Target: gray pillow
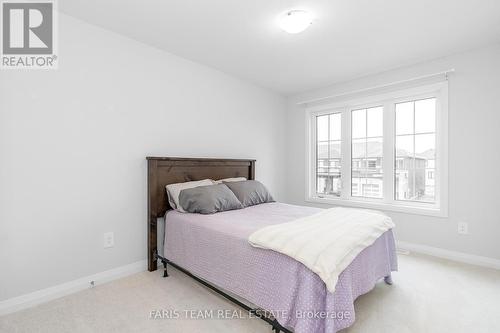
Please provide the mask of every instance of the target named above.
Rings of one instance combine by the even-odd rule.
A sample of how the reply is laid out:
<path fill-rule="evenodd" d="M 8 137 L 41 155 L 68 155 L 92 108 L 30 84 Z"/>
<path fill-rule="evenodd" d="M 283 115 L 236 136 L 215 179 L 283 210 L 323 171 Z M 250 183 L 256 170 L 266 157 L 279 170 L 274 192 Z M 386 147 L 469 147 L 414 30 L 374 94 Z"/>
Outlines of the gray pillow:
<path fill-rule="evenodd" d="M 194 213 L 209 214 L 236 209 L 241 209 L 243 207 L 231 190 L 224 184 L 215 184 L 217 185 L 202 186 L 181 190 L 179 197 L 179 205 L 187 212 Z"/>
<path fill-rule="evenodd" d="M 263 184 L 257 181 L 253 180 L 248 180 L 246 181 L 235 182 L 231 182 L 223 183 L 235 194 L 237 198 L 243 205 L 245 207 L 256 205 L 269 202 L 273 202 L 275 201 Z"/>

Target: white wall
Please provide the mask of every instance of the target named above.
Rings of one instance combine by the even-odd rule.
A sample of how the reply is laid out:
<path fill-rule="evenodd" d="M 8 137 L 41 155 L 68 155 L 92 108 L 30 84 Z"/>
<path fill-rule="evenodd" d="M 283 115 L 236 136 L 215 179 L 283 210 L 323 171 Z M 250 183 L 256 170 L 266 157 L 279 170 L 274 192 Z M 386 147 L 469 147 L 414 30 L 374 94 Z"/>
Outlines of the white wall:
<path fill-rule="evenodd" d="M 398 240 L 493 258 L 500 259 L 499 237 L 500 233 L 499 195 L 500 183 L 500 44 L 491 47 L 375 75 L 311 92 L 290 97 L 288 102 L 287 123 L 287 201 L 297 204 L 309 204 L 304 201 L 305 185 L 305 131 L 303 107 L 298 107 L 297 102 L 380 85 L 455 68 L 456 72 L 449 78 L 449 218 L 441 218 L 388 212 L 396 224 L 396 235 Z M 457 233 L 457 224 L 461 220 L 469 223 L 469 235 L 464 236 Z"/>
<path fill-rule="evenodd" d="M 9 298 L 141 260 L 146 258 L 146 155 L 167 156 L 243 158 L 257 158 L 257 175 L 279 199 L 284 195 L 284 176 L 281 171 L 285 161 L 284 138 L 285 100 L 278 95 L 221 73 L 61 14 L 59 34 L 59 69 L 55 71 L 0 71 L 0 301 Z M 103 249 L 103 232 L 115 231 L 115 248 Z"/>

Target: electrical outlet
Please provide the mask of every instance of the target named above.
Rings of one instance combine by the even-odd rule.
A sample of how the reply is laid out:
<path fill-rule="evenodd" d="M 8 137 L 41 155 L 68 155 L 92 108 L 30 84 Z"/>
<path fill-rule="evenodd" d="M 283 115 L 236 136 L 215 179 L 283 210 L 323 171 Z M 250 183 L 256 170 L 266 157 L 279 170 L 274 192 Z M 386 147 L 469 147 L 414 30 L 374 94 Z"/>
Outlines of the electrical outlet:
<path fill-rule="evenodd" d="M 114 233 L 112 232 L 106 232 L 108 233 L 104 233 L 104 245 L 103 243 L 104 248 L 110 248 L 114 246 Z"/>
<path fill-rule="evenodd" d="M 468 223 L 466 222 L 459 222 L 458 225 L 458 233 L 460 234 L 467 235 L 468 233 Z"/>

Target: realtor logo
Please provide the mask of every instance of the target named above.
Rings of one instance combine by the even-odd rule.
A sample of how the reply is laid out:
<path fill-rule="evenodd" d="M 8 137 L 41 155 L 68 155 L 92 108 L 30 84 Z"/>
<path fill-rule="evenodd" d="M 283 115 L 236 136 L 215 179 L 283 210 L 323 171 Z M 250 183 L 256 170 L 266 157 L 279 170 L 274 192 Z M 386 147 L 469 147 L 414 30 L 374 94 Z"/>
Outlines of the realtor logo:
<path fill-rule="evenodd" d="M 54 44 L 55 40 L 54 35 L 55 30 L 54 19 L 54 5 L 53 1 L 24 2 L 10 1 L 2 1 L 2 59 L 1 64 L 2 68 L 55 68 L 57 59 Z"/>

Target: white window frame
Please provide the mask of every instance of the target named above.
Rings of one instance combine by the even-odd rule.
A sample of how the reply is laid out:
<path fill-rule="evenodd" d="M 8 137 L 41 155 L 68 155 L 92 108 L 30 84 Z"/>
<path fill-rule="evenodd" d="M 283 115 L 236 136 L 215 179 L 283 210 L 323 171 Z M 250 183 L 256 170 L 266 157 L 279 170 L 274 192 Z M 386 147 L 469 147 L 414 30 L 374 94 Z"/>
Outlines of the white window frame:
<path fill-rule="evenodd" d="M 305 112 L 306 136 L 306 187 L 305 200 L 308 202 L 367 208 L 415 214 L 443 217 L 448 217 L 448 81 L 437 83 L 353 99 L 308 107 Z M 423 99 L 436 97 L 436 162 L 434 175 L 436 203 L 429 203 L 394 200 L 395 130 L 395 104 L 406 101 Z M 384 108 L 383 153 L 383 199 L 373 198 L 351 197 L 351 111 L 380 105 Z M 341 139 L 341 150 L 342 154 L 341 169 L 342 192 L 340 197 L 316 194 L 316 134 L 315 117 L 332 113 L 341 113 L 342 128 Z"/>

